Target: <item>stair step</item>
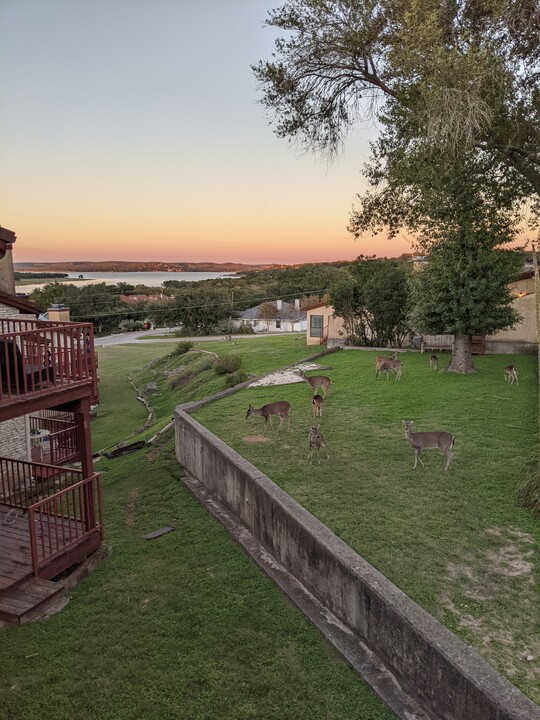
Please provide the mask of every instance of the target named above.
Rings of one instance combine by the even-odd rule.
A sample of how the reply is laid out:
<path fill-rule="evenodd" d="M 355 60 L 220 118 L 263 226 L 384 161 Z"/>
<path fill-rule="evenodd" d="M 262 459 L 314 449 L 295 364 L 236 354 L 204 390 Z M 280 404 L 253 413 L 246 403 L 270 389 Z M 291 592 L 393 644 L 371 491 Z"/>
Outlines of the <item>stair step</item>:
<path fill-rule="evenodd" d="M 1 593 L 0 594 L 0 619 L 10 623 L 18 625 L 26 622 L 45 610 L 47 607 L 63 600 L 65 595 L 64 587 L 52 581 L 32 577 Z"/>

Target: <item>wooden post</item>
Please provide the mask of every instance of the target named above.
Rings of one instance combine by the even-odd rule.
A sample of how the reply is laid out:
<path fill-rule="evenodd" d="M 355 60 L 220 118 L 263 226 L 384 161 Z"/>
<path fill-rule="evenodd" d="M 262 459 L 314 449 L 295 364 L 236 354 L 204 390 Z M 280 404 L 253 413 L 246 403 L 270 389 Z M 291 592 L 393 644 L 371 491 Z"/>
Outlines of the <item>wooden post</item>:
<path fill-rule="evenodd" d="M 90 399 L 86 397 L 76 402 L 75 407 L 75 414 L 77 425 L 77 436 L 79 448 L 81 467 L 84 479 L 89 478 L 93 475 L 93 468 L 90 423 Z M 84 496 L 84 505 L 85 521 L 86 531 L 95 526 L 95 505 L 92 484 L 88 484 L 85 489 Z"/>

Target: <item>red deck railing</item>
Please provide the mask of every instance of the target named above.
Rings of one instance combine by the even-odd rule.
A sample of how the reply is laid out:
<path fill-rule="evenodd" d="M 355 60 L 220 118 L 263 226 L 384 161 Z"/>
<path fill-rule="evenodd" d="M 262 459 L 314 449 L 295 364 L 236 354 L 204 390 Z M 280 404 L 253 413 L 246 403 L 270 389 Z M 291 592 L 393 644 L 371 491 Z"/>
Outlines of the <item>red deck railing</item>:
<path fill-rule="evenodd" d="M 91 535 L 99 532 L 101 538 L 103 531 L 101 489 L 99 475 L 95 474 L 87 478 L 31 505 L 28 509 L 32 563 L 34 572 L 37 576 L 41 568 L 80 544 Z"/>
<path fill-rule="evenodd" d="M 22 396 L 29 396 L 52 388 L 65 387 L 88 382 L 92 383 L 92 396 L 97 399 L 97 380 L 93 336 L 93 328 L 91 323 L 57 323 L 29 320 L 5 319 L 0 321 L 0 401 L 8 399 L 18 399 Z"/>
<path fill-rule="evenodd" d="M 83 480 L 83 473 L 79 470 L 52 465 L 54 464 L 30 462 L 0 457 L 0 502 L 8 506 L 25 510 L 40 499 L 54 494 L 58 491 L 73 485 Z"/>
<path fill-rule="evenodd" d="M 33 570 L 36 575 L 39 569 L 58 558 L 86 540 L 90 535 L 98 533 L 101 539 L 103 534 L 102 507 L 100 478 L 98 473 L 84 479 L 82 471 L 43 463 L 33 463 L 0 457 L 0 504 L 22 511 L 27 513 Z"/>
<path fill-rule="evenodd" d="M 30 416 L 30 441 L 37 444 L 32 448 L 32 459 L 38 462 L 40 461 L 54 465 L 60 465 L 75 461 L 80 457 L 77 428 L 74 421 L 59 420 L 45 417 Z M 47 432 L 46 436 L 43 431 Z"/>

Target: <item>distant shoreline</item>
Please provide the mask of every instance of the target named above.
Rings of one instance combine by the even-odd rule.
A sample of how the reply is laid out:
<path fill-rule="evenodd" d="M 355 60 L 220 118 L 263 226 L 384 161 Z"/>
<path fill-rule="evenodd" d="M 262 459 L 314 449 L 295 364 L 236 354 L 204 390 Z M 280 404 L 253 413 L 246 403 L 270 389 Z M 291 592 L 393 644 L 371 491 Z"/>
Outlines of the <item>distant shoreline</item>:
<path fill-rule="evenodd" d="M 18 272 L 67 272 L 74 273 L 113 272 L 123 273 L 128 272 L 156 272 L 160 273 L 197 272 L 215 272 L 219 273 L 228 272 L 242 272 L 289 267 L 284 265 L 274 263 L 258 264 L 247 264 L 230 262 L 222 263 L 205 262 L 195 263 L 181 262 L 177 263 L 155 262 L 107 261 L 94 262 L 90 261 L 72 261 L 74 262 L 55 263 L 37 262 L 15 263 L 13 268 Z"/>

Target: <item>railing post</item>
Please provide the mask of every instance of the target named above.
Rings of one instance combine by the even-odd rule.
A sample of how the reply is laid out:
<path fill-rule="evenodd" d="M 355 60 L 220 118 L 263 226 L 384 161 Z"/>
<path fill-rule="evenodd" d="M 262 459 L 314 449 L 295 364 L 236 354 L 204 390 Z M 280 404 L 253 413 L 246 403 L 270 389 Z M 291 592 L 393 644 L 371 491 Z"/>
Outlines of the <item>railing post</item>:
<path fill-rule="evenodd" d="M 32 564 L 33 571 L 36 576 L 38 576 L 38 563 L 37 542 L 35 525 L 34 510 L 29 510 L 28 514 L 28 518 L 30 538 L 30 544 Z"/>
<path fill-rule="evenodd" d="M 76 402 L 75 414 L 77 423 L 77 433 L 83 478 L 90 478 L 93 474 L 93 468 L 90 427 L 90 402 L 89 398 L 84 398 Z M 85 524 L 87 531 L 95 526 L 95 502 L 91 483 L 85 487 L 84 494 L 84 504 Z"/>

